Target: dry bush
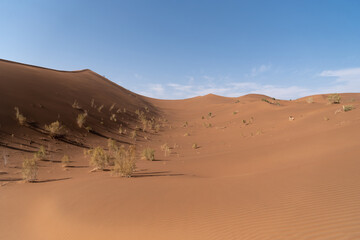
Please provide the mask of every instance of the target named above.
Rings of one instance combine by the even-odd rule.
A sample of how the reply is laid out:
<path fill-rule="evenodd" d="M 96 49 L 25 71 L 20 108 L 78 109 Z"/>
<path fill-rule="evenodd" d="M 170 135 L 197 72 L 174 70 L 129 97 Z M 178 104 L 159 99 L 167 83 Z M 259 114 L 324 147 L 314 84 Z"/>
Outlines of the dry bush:
<path fill-rule="evenodd" d="M 198 147 L 197 143 L 194 143 L 192 146 L 193 149 L 197 149 Z"/>
<path fill-rule="evenodd" d="M 87 116 L 87 112 L 80 114 L 78 114 L 77 119 L 76 121 L 78 126 L 81 128 L 83 127 L 86 121 Z"/>
<path fill-rule="evenodd" d="M 164 153 L 165 157 L 169 156 L 171 154 L 171 150 L 169 146 L 168 146 L 166 142 L 165 144 L 161 145 L 161 150 L 165 152 Z"/>
<path fill-rule="evenodd" d="M 343 111 L 345 112 L 350 111 L 354 109 L 353 105 L 343 105 Z"/>
<path fill-rule="evenodd" d="M 47 130 L 52 138 L 54 138 L 62 136 L 64 133 L 64 128 L 59 121 L 56 121 L 48 125 L 45 125 L 45 130 Z"/>
<path fill-rule="evenodd" d="M 36 180 L 37 176 L 38 168 L 36 163 L 36 159 L 34 158 L 30 159 L 25 159 L 22 164 L 22 171 L 23 179 L 28 182 L 32 182 Z"/>
<path fill-rule="evenodd" d="M 155 150 L 151 148 L 148 147 L 144 149 L 142 153 L 142 158 L 150 161 L 156 160 L 155 159 L 154 155 L 155 151 Z"/>
<path fill-rule="evenodd" d="M 91 106 L 92 108 L 96 108 L 95 101 L 93 98 L 91 101 Z"/>
<path fill-rule="evenodd" d="M 26 123 L 26 117 L 23 116 L 20 112 L 18 107 L 13 108 L 15 109 L 16 113 L 16 118 L 19 124 L 21 125 L 25 125 Z"/>
<path fill-rule="evenodd" d="M 129 146 L 127 151 L 123 145 L 117 151 L 115 156 L 113 172 L 115 175 L 119 175 L 123 177 L 131 177 L 136 168 L 135 157 L 135 146 Z"/>
<path fill-rule="evenodd" d="M 110 157 L 104 150 L 103 148 L 98 146 L 98 147 L 95 148 L 88 151 L 88 153 L 90 156 L 90 162 L 89 160 L 90 165 L 94 167 L 97 170 L 102 170 L 108 166 L 109 165 Z"/>
<path fill-rule="evenodd" d="M 308 97 L 306 100 L 306 102 L 310 104 L 314 102 L 313 97 Z"/>
<path fill-rule="evenodd" d="M 118 133 L 121 134 L 125 133 L 124 132 L 122 128 L 123 127 L 119 127 Z"/>
<path fill-rule="evenodd" d="M 77 109 L 81 109 L 81 107 L 78 102 L 76 99 L 72 105 L 72 108 Z"/>
<path fill-rule="evenodd" d="M 110 116 L 110 120 L 116 122 L 117 122 L 116 115 L 117 114 L 113 114 Z"/>
<path fill-rule="evenodd" d="M 117 103 L 113 103 L 109 109 L 109 112 L 111 112 L 114 108 L 116 104 Z"/>
<path fill-rule="evenodd" d="M 130 132 L 130 138 L 135 139 L 137 135 L 137 134 L 136 130 L 134 130 Z"/>
<path fill-rule="evenodd" d="M 119 148 L 118 147 L 115 140 L 114 140 L 110 138 L 108 140 L 108 147 L 111 152 L 115 152 L 118 151 Z"/>
<path fill-rule="evenodd" d="M 61 160 L 62 164 L 63 167 L 67 167 L 70 162 L 70 159 L 68 155 L 64 155 Z"/>
<path fill-rule="evenodd" d="M 188 126 L 188 122 L 186 121 L 183 125 L 184 128 Z"/>
<path fill-rule="evenodd" d="M 339 104 L 341 100 L 341 96 L 338 94 L 332 94 L 328 96 L 328 99 L 329 103 L 334 104 Z"/>
<path fill-rule="evenodd" d="M 104 106 L 105 105 L 101 105 L 97 110 L 99 111 L 97 112 L 101 112 Z"/>
<path fill-rule="evenodd" d="M 46 151 L 44 146 L 40 146 L 39 150 L 35 153 L 34 154 L 34 159 L 37 160 L 45 160 L 46 155 Z"/>
<path fill-rule="evenodd" d="M 155 131 L 156 133 L 159 132 L 161 127 L 160 124 L 156 124 L 155 127 Z"/>
<path fill-rule="evenodd" d="M 184 136 L 190 136 L 190 134 L 189 133 L 185 133 Z"/>

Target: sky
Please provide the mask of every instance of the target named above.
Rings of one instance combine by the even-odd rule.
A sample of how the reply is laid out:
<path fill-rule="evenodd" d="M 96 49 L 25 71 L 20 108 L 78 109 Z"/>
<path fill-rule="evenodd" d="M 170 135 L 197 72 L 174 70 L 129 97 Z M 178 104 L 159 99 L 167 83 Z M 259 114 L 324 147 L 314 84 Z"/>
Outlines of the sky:
<path fill-rule="evenodd" d="M 132 91 L 146 96 L 163 99 L 182 99 L 211 93 L 224 96 L 235 97 L 252 93 L 258 93 L 281 99 L 294 99 L 310 95 L 323 93 L 360 92 L 360 1 L 342 0 L 281 1 L 259 0 L 239 1 L 217 0 L 128 0 L 124 1 L 28 0 L 0 0 L 0 58 L 8 60 L 62 70 L 90 69 L 118 84 Z"/>

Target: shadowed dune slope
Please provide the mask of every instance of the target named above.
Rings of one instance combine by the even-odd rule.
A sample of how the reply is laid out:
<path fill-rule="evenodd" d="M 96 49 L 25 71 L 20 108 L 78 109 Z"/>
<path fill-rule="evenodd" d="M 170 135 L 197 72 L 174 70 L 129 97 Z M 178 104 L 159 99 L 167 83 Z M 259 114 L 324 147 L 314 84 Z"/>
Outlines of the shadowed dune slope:
<path fill-rule="evenodd" d="M 0 164 L 0 239 L 16 240 L 21 239 L 47 240 L 82 239 L 90 240 L 103 239 L 179 239 L 200 240 L 205 239 L 294 240 L 351 240 L 360 239 L 360 142 L 360 93 L 342 94 L 340 104 L 329 104 L 328 94 L 312 96 L 290 101 L 278 100 L 267 96 L 254 94 L 233 98 L 210 95 L 181 100 L 157 100 L 134 94 L 112 83 L 89 70 L 74 72 L 62 72 L 0 61 L 1 88 L 9 89 L 1 97 L 1 131 L 15 134 L 13 136 L 2 134 L 0 139 L 15 147 L 21 138 L 38 140 L 37 132 L 27 126 L 19 126 L 14 119 L 14 105 L 25 115 L 41 125 L 58 118 L 69 128 L 69 135 L 92 148 L 97 145 L 106 146 L 106 139 L 77 128 L 74 121 L 78 113 L 88 109 L 91 125 L 100 133 L 137 146 L 138 154 L 145 146 L 155 149 L 155 161 L 142 160 L 137 154 L 137 169 L 132 178 L 115 177 L 107 171 L 89 172 L 88 160 L 82 154 L 82 148 L 68 146 L 56 139 L 48 140 L 49 160 L 57 160 L 64 153 L 70 155 L 73 167 L 65 170 L 55 161 L 41 162 L 39 166 L 39 181 L 35 183 L 21 183 L 21 160 L 29 154 L 0 146 L 0 150 L 9 154 L 9 165 Z M 161 130 L 155 133 L 139 131 L 140 137 L 133 141 L 126 135 L 117 136 L 113 131 L 120 124 L 109 120 L 109 107 L 114 103 L 129 110 L 117 115 L 120 121 L 131 130 L 138 124 L 134 111 L 148 107 L 150 115 L 166 118 Z M 101 114 L 90 106 L 92 97 L 98 105 L 105 104 Z M 160 148 L 165 142 L 172 151 L 166 155 Z M 73 109 L 71 105 L 76 98 L 83 109 Z M 103 117 L 105 124 L 99 124 Z"/>

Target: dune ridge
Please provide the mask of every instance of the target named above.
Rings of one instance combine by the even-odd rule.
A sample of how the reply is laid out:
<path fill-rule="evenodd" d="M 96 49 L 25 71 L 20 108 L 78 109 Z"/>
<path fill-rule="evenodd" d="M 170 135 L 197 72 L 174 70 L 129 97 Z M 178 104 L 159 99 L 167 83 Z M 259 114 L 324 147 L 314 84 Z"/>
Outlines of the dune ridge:
<path fill-rule="evenodd" d="M 0 162 L 0 239 L 45 239 L 197 239 L 277 239 L 282 240 L 297 239 L 301 240 L 360 239 L 360 177 L 358 173 L 360 149 L 358 139 L 360 131 L 360 93 L 341 94 L 341 104 L 329 104 L 328 94 L 315 95 L 290 101 L 274 99 L 260 94 L 253 94 L 232 98 L 223 97 L 212 94 L 183 100 L 158 100 L 132 93 L 88 69 L 72 73 L 52 71 L 0 60 L 0 88 L 6 90 L 0 97 L 0 157 L 7 156 L 7 166 Z M 106 150 L 109 137 L 115 140 L 118 144 L 135 145 L 137 150 L 137 169 L 131 178 L 122 178 L 111 175 L 110 171 L 90 172 L 89 159 L 83 155 L 83 151 L 96 146 L 103 146 Z M 39 174 L 37 183 L 23 183 L 21 177 L 21 164 L 24 158 L 32 155 L 42 144 L 48 151 L 47 159 L 39 162 Z M 42 131 L 43 125 L 57 119 L 67 126 L 66 141 L 51 138 Z M 150 118 L 162 119 L 160 131 L 142 131 L 136 112 L 141 110 Z M 76 125 L 76 116 L 86 110 L 89 115 L 86 123 L 93 128 L 93 134 Z M 15 121 L 14 106 L 33 122 L 27 126 L 21 126 Z M 140 160 L 140 153 L 146 146 L 155 149 L 155 161 Z M 138 135 L 135 140 L 128 134 L 118 134 L 119 125 L 130 132 L 138 128 Z M 59 161 L 64 154 L 70 155 L 71 166 L 64 170 Z M 160 147 L 166 143 L 172 152 L 166 156 Z M 90 105 L 93 98 L 97 106 L 104 105 L 103 111 L 99 111 Z M 81 109 L 71 108 L 75 99 L 80 103 Z M 344 111 L 342 105 L 352 105 L 352 111 Z M 117 121 L 109 120 L 114 113 Z M 109 111 L 114 102 L 117 107 Z"/>

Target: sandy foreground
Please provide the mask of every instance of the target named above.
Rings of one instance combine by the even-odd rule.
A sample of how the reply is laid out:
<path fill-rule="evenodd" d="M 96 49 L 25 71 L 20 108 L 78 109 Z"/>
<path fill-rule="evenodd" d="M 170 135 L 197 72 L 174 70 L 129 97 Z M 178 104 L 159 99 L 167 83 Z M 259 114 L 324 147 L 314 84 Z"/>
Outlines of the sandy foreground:
<path fill-rule="evenodd" d="M 248 95 L 236 98 L 228 98 L 211 95 L 182 100 L 157 100 L 140 96 L 114 84 L 103 77 L 89 70 L 69 72 L 58 71 L 1 60 L 0 65 L 0 87 L 3 91 L 0 97 L 0 155 L 0 239 L 14 240 L 85 239 L 265 239 L 273 240 L 317 239 L 360 239 L 360 94 L 341 94 L 341 104 L 329 104 L 327 95 L 318 95 L 290 101 L 283 101 L 260 95 Z M 84 149 L 100 146 L 107 148 L 107 138 L 115 139 L 119 145 L 135 144 L 138 152 L 136 173 L 130 178 L 123 178 L 112 175 L 110 171 L 90 172 L 89 159 L 83 155 Z M 21 167 L 23 159 L 31 156 L 41 146 L 45 146 L 48 152 L 47 159 L 39 162 L 39 173 L 37 183 L 26 183 L 22 182 Z M 160 131 L 138 130 L 136 139 L 130 138 L 129 133 L 141 126 L 135 113 L 138 109 L 145 112 L 149 118 L 162 119 Z M 43 126 L 57 120 L 61 121 L 67 128 L 66 136 L 61 139 L 50 139 Z M 86 124 L 92 128 L 91 133 L 76 126 L 76 116 L 86 110 L 89 115 Z M 142 160 L 139 155 L 143 148 L 148 146 L 155 149 L 155 161 Z M 29 123 L 21 127 L 16 121 L 14 107 L 18 107 Z M 60 160 L 65 153 L 70 156 L 71 164 L 66 168 L 62 167 Z M 160 147 L 167 142 L 172 154 L 166 156 Z M 355 109 L 344 112 L 342 105 L 351 105 Z M 128 130 L 126 134 L 118 134 L 119 125 Z M 80 109 L 71 107 L 75 100 L 79 103 Z M 113 113 L 117 121 L 109 120 Z M 102 111 L 97 110 L 103 104 Z"/>

